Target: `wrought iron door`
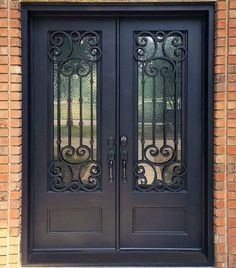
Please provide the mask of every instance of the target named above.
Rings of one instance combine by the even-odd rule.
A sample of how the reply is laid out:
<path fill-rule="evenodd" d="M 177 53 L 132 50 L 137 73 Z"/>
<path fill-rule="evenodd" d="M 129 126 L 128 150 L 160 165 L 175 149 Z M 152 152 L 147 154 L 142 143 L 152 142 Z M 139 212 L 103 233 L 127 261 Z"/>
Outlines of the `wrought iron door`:
<path fill-rule="evenodd" d="M 126 146 L 121 146 L 121 154 L 125 151 L 127 155 L 126 174 L 127 180 L 121 183 L 121 246 L 125 248 L 129 247 L 148 248 L 177 248 L 190 247 L 197 248 L 201 246 L 201 186 L 201 146 L 202 142 L 201 127 L 201 75 L 201 58 L 194 56 L 201 54 L 201 24 L 191 20 L 183 26 L 183 21 L 164 19 L 157 22 L 151 19 L 143 21 L 131 19 L 122 19 L 121 24 L 121 36 L 127 41 L 121 44 L 121 108 L 121 134 L 127 136 L 128 142 Z M 129 60 L 132 64 L 127 64 Z"/>
<path fill-rule="evenodd" d="M 205 13 L 195 16 L 184 17 L 178 13 L 167 16 L 147 16 L 149 12 L 140 11 L 140 18 L 124 15 L 123 10 L 113 10 L 112 16 L 104 11 L 103 16 L 91 5 L 86 13 L 65 10 L 65 13 L 36 13 L 30 17 L 29 21 L 31 29 L 28 33 L 30 81 L 28 85 L 29 101 L 27 123 L 30 143 L 29 176 L 26 193 L 29 201 L 27 209 L 29 213 L 27 220 L 28 236 L 23 245 L 25 263 L 73 264 L 110 265 L 114 264 L 129 265 L 199 265 L 209 264 L 212 260 L 210 238 L 207 240 L 207 223 L 206 208 L 208 204 L 206 200 L 207 196 L 206 136 L 208 127 L 206 116 L 207 106 L 204 99 L 207 79 L 205 67 L 207 63 L 205 53 L 208 49 Z M 206 7 L 207 12 L 212 15 L 211 7 Z M 26 6 L 26 12 L 31 9 Z"/>
<path fill-rule="evenodd" d="M 115 184 L 110 182 L 115 178 L 109 177 L 108 165 L 112 163 L 112 169 L 117 168 L 113 158 L 115 153 L 114 140 L 107 143 L 109 137 L 115 137 L 115 50 L 109 48 L 115 46 L 115 20 L 76 19 L 68 20 L 61 24 L 60 19 L 46 18 L 34 21 L 35 32 L 32 37 L 34 44 L 33 48 L 34 60 L 33 70 L 34 106 L 34 118 L 33 123 L 34 141 L 33 145 L 35 152 L 33 164 L 35 170 L 33 192 L 35 202 L 34 215 L 34 221 L 42 223 L 34 225 L 34 240 L 37 247 L 46 249 L 57 248 L 113 248 L 115 239 L 115 227 L 114 223 L 115 211 Z M 107 158 L 108 154 L 112 162 L 108 163 Z"/>

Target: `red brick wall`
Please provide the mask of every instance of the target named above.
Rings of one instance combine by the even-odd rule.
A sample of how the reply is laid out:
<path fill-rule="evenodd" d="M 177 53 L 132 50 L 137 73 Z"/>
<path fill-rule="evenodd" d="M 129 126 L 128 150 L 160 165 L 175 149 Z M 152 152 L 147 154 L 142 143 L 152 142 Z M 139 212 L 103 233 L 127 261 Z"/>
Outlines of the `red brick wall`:
<path fill-rule="evenodd" d="M 236 268 L 236 147 L 236 0 L 218 0 L 216 3 L 216 29 L 215 52 L 215 114 L 214 118 L 215 128 L 215 172 L 214 176 L 215 184 L 215 243 L 216 267 L 232 268 Z M 20 7 L 19 0 L 0 0 L 0 267 L 20 267 L 20 242 L 21 184 L 21 66 Z M 143 0 L 144 3 L 149 1 Z"/>
<path fill-rule="evenodd" d="M 218 1 L 216 12 L 216 29 L 215 52 L 215 177 L 214 175 L 215 183 L 215 247 L 217 267 L 236 267 L 236 176 L 235 178 L 236 170 L 236 0 L 230 1 Z"/>
<path fill-rule="evenodd" d="M 228 33 L 228 61 L 227 80 L 228 104 L 228 112 L 227 117 L 229 121 L 229 127 L 227 136 L 227 150 L 228 156 L 227 161 L 229 164 L 227 178 L 227 195 L 226 197 L 228 201 L 227 206 L 227 212 L 228 220 L 227 224 L 228 228 L 228 262 L 230 267 L 236 267 L 236 175 L 236 136 L 232 134 L 236 132 L 236 1 L 231 1 L 229 4 L 230 10 L 229 8 Z"/>
<path fill-rule="evenodd" d="M 16 267 L 19 262 L 20 221 L 21 191 L 20 193 L 21 183 L 21 71 L 20 26 L 20 16 L 19 7 L 20 5 L 18 1 L 8 1 L 0 0 L 0 266 L 9 267 Z"/>

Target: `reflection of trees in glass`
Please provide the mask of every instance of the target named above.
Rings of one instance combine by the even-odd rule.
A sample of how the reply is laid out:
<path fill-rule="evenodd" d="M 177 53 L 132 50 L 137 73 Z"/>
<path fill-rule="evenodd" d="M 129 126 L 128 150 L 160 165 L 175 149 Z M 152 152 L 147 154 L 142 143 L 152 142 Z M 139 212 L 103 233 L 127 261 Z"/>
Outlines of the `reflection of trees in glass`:
<path fill-rule="evenodd" d="M 101 165 L 97 160 L 97 139 L 96 108 L 97 104 L 96 100 L 97 96 L 97 63 L 101 56 L 100 41 L 99 33 L 84 31 L 80 32 L 74 31 L 70 32 L 60 31 L 52 32 L 49 41 L 49 50 L 48 54 L 49 58 L 53 63 L 54 71 L 53 76 L 54 94 L 54 160 L 49 166 L 48 170 L 50 177 L 50 190 L 57 191 L 94 191 L 98 190 L 100 186 Z"/>
<path fill-rule="evenodd" d="M 73 40 L 73 42 L 69 43 L 67 38 L 62 34 L 63 42 L 60 48 L 59 60 L 54 62 L 54 77 L 53 81 L 54 85 L 54 118 L 55 154 L 56 152 L 56 144 L 58 124 L 57 118 L 58 116 L 58 106 L 60 109 L 60 126 L 61 142 L 62 146 L 68 143 L 68 137 L 71 135 L 72 145 L 77 146 L 82 134 L 83 140 L 83 144 L 93 148 L 94 156 L 94 160 L 96 157 L 96 150 L 95 146 L 97 141 L 97 129 L 96 125 L 97 115 L 97 71 L 97 57 L 93 50 L 94 50 L 94 44 L 97 45 L 97 36 L 90 34 L 86 35 L 81 39 Z M 82 88 L 82 103 L 80 99 L 80 88 Z M 60 97 L 59 106 L 58 105 L 58 92 L 60 92 Z M 71 54 L 67 53 L 71 48 Z M 80 36 L 84 35 L 80 32 Z M 68 133 L 70 129 L 71 134 Z M 91 94 L 91 88 L 92 90 L 92 97 Z"/>
<path fill-rule="evenodd" d="M 134 56 L 138 63 L 138 86 L 137 90 L 138 100 L 138 148 L 137 161 L 134 166 L 135 182 L 135 189 L 142 191 L 180 191 L 184 189 L 185 185 L 186 164 L 181 161 L 184 160 L 182 146 L 182 114 L 181 110 L 182 88 L 182 63 L 186 57 L 187 53 L 187 49 L 185 45 L 185 33 L 177 31 L 143 31 L 136 34 Z"/>
<path fill-rule="evenodd" d="M 176 62 L 176 67 L 175 72 L 169 72 L 164 75 L 159 72 L 155 77 L 150 76 L 144 70 L 144 120 L 147 125 L 153 123 L 153 90 L 155 90 L 156 100 L 156 111 L 155 115 L 157 128 L 157 132 L 160 134 L 163 123 L 163 113 L 165 113 L 166 119 L 166 126 L 168 127 L 168 131 L 167 135 L 173 134 L 174 128 L 175 104 L 178 112 L 181 108 L 181 90 L 182 68 L 181 62 Z M 138 61 L 138 121 L 140 125 L 142 121 L 142 69 L 143 63 Z M 149 64 L 149 69 L 155 67 L 159 70 L 164 67 L 171 68 L 170 64 L 164 60 L 150 60 L 148 64 Z M 165 50 L 167 54 L 174 57 L 174 48 L 172 42 L 174 37 L 168 37 L 165 42 Z M 155 48 L 153 39 L 151 37 L 147 37 L 147 42 L 145 48 L 145 55 L 151 56 Z M 163 42 L 157 43 L 156 44 L 156 54 L 154 55 L 156 58 L 160 58 L 164 57 L 162 46 L 164 45 Z M 155 79 L 155 88 L 153 88 L 153 79 Z M 165 89 L 165 100 L 163 99 L 164 87 Z M 164 110 L 164 101 L 166 101 L 166 110 Z M 146 132 L 148 132 L 148 127 L 146 127 Z M 151 133 L 147 133 L 148 136 Z"/>
<path fill-rule="evenodd" d="M 60 74 L 60 78 L 61 82 L 60 83 L 61 105 L 61 120 L 67 120 L 67 109 L 68 89 L 69 79 L 71 79 L 71 94 L 72 104 L 71 115 L 72 123 L 74 126 L 74 120 L 79 120 L 80 115 L 79 114 L 79 87 L 80 79 L 82 79 L 82 83 L 83 113 L 83 120 L 89 120 L 91 115 L 90 114 L 90 105 L 91 101 L 90 97 L 91 87 L 91 75 L 90 73 L 86 76 L 81 78 L 75 74 L 69 77 Z M 78 44 L 77 42 L 73 42 L 73 48 L 72 55 L 69 57 L 79 59 L 83 57 L 89 50 L 88 43 L 82 40 L 81 45 L 79 49 L 77 48 Z M 91 67 L 93 64 L 93 83 L 94 99 L 93 97 L 94 108 L 93 112 L 96 119 L 96 95 L 97 75 L 97 71 L 96 64 L 91 63 Z M 54 79 L 54 107 L 56 110 L 57 102 L 57 79 Z M 65 42 L 62 48 L 62 53 L 68 49 L 69 44 Z M 54 77 L 57 76 L 56 72 L 56 68 L 54 68 Z M 57 118 L 55 113 L 54 119 Z"/>

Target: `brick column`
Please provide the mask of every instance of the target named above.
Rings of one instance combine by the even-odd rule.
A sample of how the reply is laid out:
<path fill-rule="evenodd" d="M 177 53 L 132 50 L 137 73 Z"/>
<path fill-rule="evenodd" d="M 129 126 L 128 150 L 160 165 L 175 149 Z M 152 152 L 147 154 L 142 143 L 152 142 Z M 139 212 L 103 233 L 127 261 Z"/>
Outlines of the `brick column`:
<path fill-rule="evenodd" d="M 19 262 L 20 227 L 21 187 L 21 59 L 20 38 L 21 34 L 20 29 L 20 5 L 19 1 L 7 0 L 0 0 L 0 265 L 7 267 L 19 267 Z"/>
<path fill-rule="evenodd" d="M 8 231 L 8 265 L 15 266 L 12 264 L 19 264 L 20 238 L 20 224 L 21 190 L 21 172 L 22 168 L 21 161 L 21 143 L 22 145 L 21 136 L 21 128 L 22 124 L 21 119 L 21 99 L 22 101 L 21 92 L 21 42 L 20 19 L 20 3 L 16 0 L 10 0 L 8 8 L 9 28 L 9 61 L 9 76 L 10 80 L 9 91 L 9 101 L 10 105 L 9 122 L 9 135 L 10 139 L 9 146 L 9 173 L 10 177 L 9 184 L 9 192 Z"/>
<path fill-rule="evenodd" d="M 9 69 L 8 62 L 8 10 L 7 1 L 0 0 L 0 5 L 0 265 L 6 264 L 7 260 L 7 251 L 8 223 L 7 219 L 8 215 L 8 189 L 9 173 L 8 171 L 9 167 L 8 163 L 9 159 L 9 146 L 8 148 L 9 140 L 9 122 L 8 117 L 9 113 L 8 106 L 8 87 L 9 89 L 8 74 Z"/>
<path fill-rule="evenodd" d="M 227 160 L 228 168 L 227 181 L 227 185 L 228 215 L 228 242 L 227 240 L 228 248 L 228 267 L 236 268 L 236 178 L 235 173 L 236 175 L 236 1 L 229 1 L 228 24 L 228 66 L 227 79 L 228 87 L 227 85 L 228 95 L 228 118 L 229 122 L 227 136 L 228 134 L 227 144 L 227 148 L 228 156 Z"/>
<path fill-rule="evenodd" d="M 228 2 L 223 0 L 224 1 L 218 1 L 216 5 L 216 21 L 215 25 L 216 29 L 215 36 L 215 87 L 215 104 L 214 123 L 215 127 L 214 132 L 215 168 L 214 180 L 215 180 L 215 190 L 214 194 L 215 202 L 215 245 L 216 267 L 227 267 L 227 257 L 228 253 L 227 244 L 228 237 L 227 236 L 227 200 L 226 196 L 227 186 L 227 150 L 226 146 L 227 142 L 227 126 L 228 122 L 227 117 L 227 57 L 228 49 L 227 45 L 228 11 Z"/>

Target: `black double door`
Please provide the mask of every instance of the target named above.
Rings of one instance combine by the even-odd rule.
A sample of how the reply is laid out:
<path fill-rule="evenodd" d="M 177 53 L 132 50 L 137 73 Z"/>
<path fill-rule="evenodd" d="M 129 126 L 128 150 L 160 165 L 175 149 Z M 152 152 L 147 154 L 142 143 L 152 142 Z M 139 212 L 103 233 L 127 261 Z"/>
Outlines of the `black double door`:
<path fill-rule="evenodd" d="M 205 188 L 204 137 L 205 133 L 204 124 L 204 51 L 205 38 L 202 28 L 202 20 L 197 17 L 143 17 L 139 18 L 121 17 L 59 16 L 34 16 L 31 38 L 31 74 L 30 115 L 32 155 L 29 160 L 32 172 L 29 179 L 30 187 L 30 204 L 29 228 L 31 249 L 29 256 L 35 263 L 63 263 L 136 265 L 207 263 L 207 257 L 203 254 L 206 243 L 206 214 L 204 202 L 208 196 Z"/>

